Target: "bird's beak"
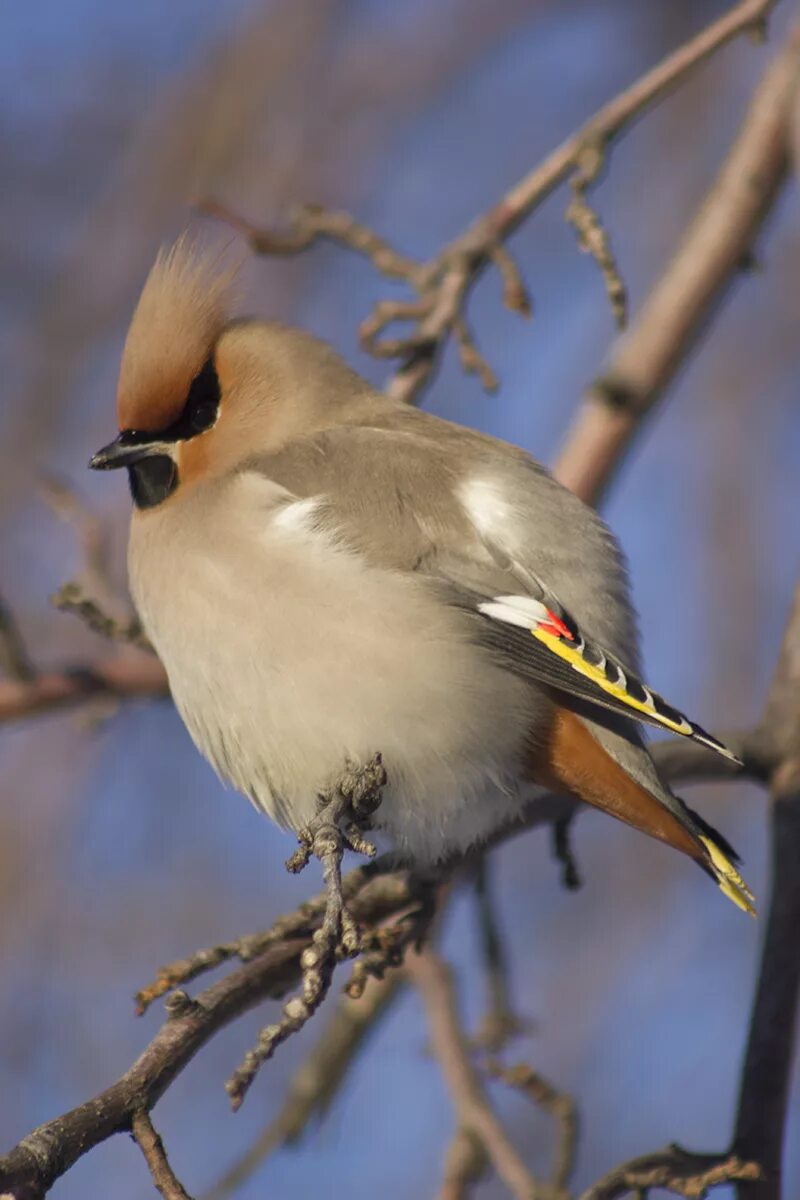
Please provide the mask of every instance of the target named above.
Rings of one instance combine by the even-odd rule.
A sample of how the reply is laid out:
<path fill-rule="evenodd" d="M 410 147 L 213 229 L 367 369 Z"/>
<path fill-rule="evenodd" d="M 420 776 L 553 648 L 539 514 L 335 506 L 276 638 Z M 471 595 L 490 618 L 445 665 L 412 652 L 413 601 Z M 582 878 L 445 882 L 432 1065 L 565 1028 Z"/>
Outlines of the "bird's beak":
<path fill-rule="evenodd" d="M 109 470 L 129 466 L 149 456 L 168 453 L 168 447 L 161 439 L 150 434 L 132 430 L 123 430 L 116 439 L 95 453 L 88 464 L 90 469 L 99 470 Z"/>

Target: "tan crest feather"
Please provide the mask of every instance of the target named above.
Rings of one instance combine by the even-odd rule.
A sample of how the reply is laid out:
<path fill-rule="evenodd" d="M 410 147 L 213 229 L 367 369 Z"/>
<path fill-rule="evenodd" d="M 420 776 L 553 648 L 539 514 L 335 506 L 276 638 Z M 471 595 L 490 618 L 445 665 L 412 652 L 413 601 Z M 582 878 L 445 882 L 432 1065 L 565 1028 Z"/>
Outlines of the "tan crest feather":
<path fill-rule="evenodd" d="M 220 268 L 219 255 L 199 246 L 185 233 L 174 245 L 159 252 L 146 280 L 129 328 L 123 352 L 117 396 L 117 413 L 120 428 L 156 432 L 165 429 L 181 415 L 192 380 L 202 367 L 230 316 L 231 290 L 238 267 Z"/>

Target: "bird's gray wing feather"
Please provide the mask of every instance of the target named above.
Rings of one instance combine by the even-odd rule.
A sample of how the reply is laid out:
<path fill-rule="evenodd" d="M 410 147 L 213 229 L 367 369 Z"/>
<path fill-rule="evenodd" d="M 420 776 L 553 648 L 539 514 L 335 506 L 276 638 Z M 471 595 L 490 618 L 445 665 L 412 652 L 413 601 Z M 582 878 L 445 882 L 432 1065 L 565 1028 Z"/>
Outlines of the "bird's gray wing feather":
<path fill-rule="evenodd" d="M 486 595 L 517 592 L 529 595 L 534 579 L 560 599 L 589 636 L 635 672 L 638 664 L 638 637 L 630 601 L 626 571 L 617 543 L 600 518 L 523 452 L 507 444 L 403 406 L 377 406 L 368 423 L 336 427 L 293 442 L 277 453 L 257 458 L 252 465 L 299 497 L 322 497 L 315 519 L 343 537 L 370 561 L 393 569 L 421 571 L 446 577 Z M 464 500 L 475 483 L 502 490 L 497 520 L 479 527 Z"/>
<path fill-rule="evenodd" d="M 475 640 L 491 649 L 511 672 L 578 700 L 581 715 L 614 757 L 652 790 L 664 794 L 634 721 L 643 721 L 694 737 L 725 753 L 726 749 L 641 682 L 636 672 L 638 644 L 624 564 L 616 542 L 600 519 L 520 450 L 412 410 L 387 406 L 364 424 L 341 426 L 297 441 L 253 465 L 297 497 L 319 497 L 313 520 L 379 566 L 424 574 L 440 587 L 442 599 L 465 613 Z M 540 640 L 533 635 L 536 624 L 504 619 L 502 607 L 491 602 L 499 597 L 531 598 L 569 622 L 572 638 Z"/>

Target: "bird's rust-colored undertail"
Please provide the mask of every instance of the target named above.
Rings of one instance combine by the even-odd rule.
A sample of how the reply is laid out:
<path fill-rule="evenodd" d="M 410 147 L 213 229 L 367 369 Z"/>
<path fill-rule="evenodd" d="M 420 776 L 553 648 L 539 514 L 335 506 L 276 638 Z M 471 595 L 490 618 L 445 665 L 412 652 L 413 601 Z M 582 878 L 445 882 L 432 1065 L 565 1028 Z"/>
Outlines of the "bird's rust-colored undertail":
<path fill-rule="evenodd" d="M 530 762 L 530 780 L 556 792 L 570 795 L 596 807 L 644 833 L 670 845 L 705 866 L 705 856 L 702 848 L 671 812 L 625 772 L 600 744 L 579 717 L 566 708 L 557 707 L 547 742 L 532 755 Z"/>

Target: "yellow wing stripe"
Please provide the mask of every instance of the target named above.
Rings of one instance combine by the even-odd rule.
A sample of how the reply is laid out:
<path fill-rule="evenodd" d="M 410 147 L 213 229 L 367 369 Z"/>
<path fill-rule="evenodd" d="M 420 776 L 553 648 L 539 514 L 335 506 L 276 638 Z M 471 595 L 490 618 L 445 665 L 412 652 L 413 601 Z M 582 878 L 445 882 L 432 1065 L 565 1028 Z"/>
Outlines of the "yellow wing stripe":
<path fill-rule="evenodd" d="M 654 707 L 630 695 L 622 684 L 613 683 L 606 677 L 604 669 L 586 661 L 577 645 L 572 645 L 544 628 L 534 627 L 530 632 L 551 651 L 567 662 L 577 671 L 594 682 L 600 688 L 632 709 L 646 714 L 667 728 L 681 734 L 690 735 L 694 733 L 694 728 L 685 718 L 680 722 L 674 721 L 657 711 Z M 717 884 L 724 895 L 740 908 L 752 916 L 756 916 L 752 893 L 734 865 L 720 847 L 706 835 L 698 837 L 708 854 Z"/>
<path fill-rule="evenodd" d="M 676 722 L 658 712 L 655 707 L 630 695 L 624 687 L 608 680 L 603 669 L 587 662 L 577 648 L 542 628 L 532 628 L 531 632 L 533 636 L 545 644 L 547 648 L 570 664 L 574 669 L 588 678 L 604 691 L 624 703 L 627 707 L 645 714 L 670 730 L 685 735 L 691 735 L 694 729 L 686 719 Z"/>

